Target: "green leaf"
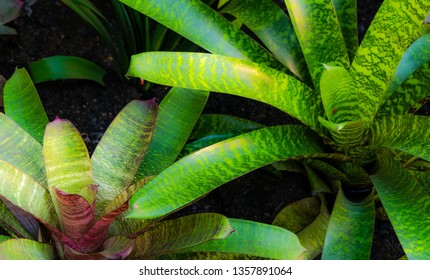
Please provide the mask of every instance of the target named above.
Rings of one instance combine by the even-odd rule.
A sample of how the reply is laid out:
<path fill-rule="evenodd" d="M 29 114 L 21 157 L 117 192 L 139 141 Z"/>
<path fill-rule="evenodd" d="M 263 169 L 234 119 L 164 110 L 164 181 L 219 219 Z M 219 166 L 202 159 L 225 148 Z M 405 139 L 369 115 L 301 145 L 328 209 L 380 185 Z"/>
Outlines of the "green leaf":
<path fill-rule="evenodd" d="M 370 193 L 364 200 L 356 202 L 351 201 L 347 198 L 341 189 L 337 196 L 328 227 L 321 259 L 344 259 L 348 260 L 355 259 L 369 259 L 372 245 L 373 233 L 375 218 L 374 193 Z"/>
<path fill-rule="evenodd" d="M 235 231 L 227 238 L 220 240 L 215 240 L 209 241 L 200 245 L 183 250 L 183 252 L 207 252 L 236 253 L 267 258 L 274 259 L 301 259 L 305 251 L 296 235 L 291 232 L 279 227 L 245 220 L 233 219 L 229 219 L 231 225 Z"/>
<path fill-rule="evenodd" d="M 131 210 L 127 217 L 150 219 L 162 216 L 180 208 L 221 185 L 242 175 L 265 165 L 287 158 L 320 152 L 320 143 L 316 141 L 315 135 L 305 128 L 300 126 L 286 126 L 264 128 L 223 141 L 194 153 L 181 159 L 162 172 L 134 195 L 130 200 Z"/>
<path fill-rule="evenodd" d="M 232 0 L 227 6 L 223 8 L 221 12 L 225 12 L 231 14 L 241 21 L 250 28 L 280 62 L 287 67 L 293 73 L 301 79 L 306 81 L 309 76 L 306 63 L 289 17 L 271 0 Z"/>
<path fill-rule="evenodd" d="M 332 1 L 339 23 L 344 38 L 350 61 L 353 61 L 358 48 L 358 40 L 357 7 L 357 0 L 332 0 Z"/>
<path fill-rule="evenodd" d="M 190 139 L 199 139 L 210 135 L 219 134 L 223 134 L 228 133 L 234 131 L 249 130 L 249 131 L 265 127 L 264 125 L 245 119 L 229 115 L 219 114 L 205 114 L 201 115 L 195 126 L 191 135 L 190 134 Z"/>
<path fill-rule="evenodd" d="M 317 119 L 323 112 L 321 101 L 313 91 L 303 83 L 290 76 L 270 68 L 250 62 L 229 57 L 199 53 L 148 52 L 132 56 L 130 67 L 127 75 L 133 77 L 139 77 L 153 82 L 172 86 L 219 92 L 237 95 L 270 104 L 315 129 L 319 127 Z"/>
<path fill-rule="evenodd" d="M 263 48 L 248 36 L 238 29 L 231 23 L 200 0 L 177 0 L 173 2 L 169 0 L 119 0 L 129 6 L 152 18 L 162 24 L 210 52 L 216 54 L 229 56 L 252 61 L 266 65 L 275 68 L 284 68 L 281 64 Z"/>
<path fill-rule="evenodd" d="M 17 68 L 11 78 L 5 84 L 3 93 L 5 112 L 6 115 L 13 120 L 22 128 L 38 141 L 42 144 L 45 128 L 48 122 L 47 116 L 35 87 L 28 73 L 24 68 L 20 69 Z"/>
<path fill-rule="evenodd" d="M 1 0 L 2 9 L 0 12 L 0 24 L 7 23 L 13 20 L 19 16 L 22 6 L 25 3 L 19 0 Z"/>
<path fill-rule="evenodd" d="M 48 191 L 26 174 L 9 163 L 0 160 L 0 195 L 4 197 L 13 204 L 30 213 L 37 218 L 47 222 L 55 226 L 56 222 L 55 212 L 53 208 L 52 202 Z"/>
<path fill-rule="evenodd" d="M 55 256 L 54 253 L 54 249 L 51 245 L 34 241 L 27 239 L 10 239 L 0 244 L 0 259 L 5 260 L 53 260 Z"/>
<path fill-rule="evenodd" d="M 428 140 L 430 136 L 430 118 L 425 116 L 404 115 L 402 116 L 398 116 L 386 117 L 375 120 L 375 121 L 367 137 L 371 146 L 382 147 L 396 149 L 417 156 L 426 160 L 430 160 L 430 145 Z"/>
<path fill-rule="evenodd" d="M 34 83 L 40 83 L 50 81 L 66 79 L 82 79 L 91 80 L 105 86 L 103 78 L 106 74 L 105 70 L 96 64 L 84 58 L 72 56 L 52 56 L 50 57 L 46 57 L 36 61 L 29 63 L 29 70 Z"/>
<path fill-rule="evenodd" d="M 48 189 L 47 185 L 45 169 L 42 149 L 42 145 L 21 128 L 14 122 L 2 113 L 0 113 L 0 160 L 3 160 L 17 167 L 30 176 L 45 188 Z"/>
<path fill-rule="evenodd" d="M 368 104 L 364 108 L 363 114 L 372 120 L 384 99 L 386 90 L 406 49 L 420 36 L 420 26 L 430 10 L 430 2 L 418 0 L 387 0 L 383 2 L 371 24 L 358 50 L 355 58 L 350 69 L 350 73 L 356 83 L 357 88 L 356 92 L 364 98 L 364 104 Z"/>
<path fill-rule="evenodd" d="M 311 186 L 311 191 L 313 195 L 315 195 L 321 193 L 332 193 L 331 189 L 327 184 L 315 171 L 305 163 L 304 162 L 304 166 L 309 182 Z"/>
<path fill-rule="evenodd" d="M 0 244 L 7 240 L 11 239 L 11 237 L 10 236 L 0 235 Z"/>
<path fill-rule="evenodd" d="M 403 168 L 399 162 L 380 156 L 378 159 L 375 171 L 371 178 L 398 238 L 409 260 L 410 259 L 423 259 L 428 260 L 430 256 L 430 199 L 427 192 L 415 179 L 407 170 Z"/>
<path fill-rule="evenodd" d="M 133 258 L 152 258 L 160 255 L 172 253 L 185 248 L 201 244 L 209 240 L 216 239 L 224 239 L 234 231 L 231 226 L 227 218 L 218 214 L 213 214 L 205 213 L 186 216 L 179 218 L 162 222 L 151 229 L 146 231 L 135 239 L 135 244 L 134 249 L 130 257 Z"/>
<path fill-rule="evenodd" d="M 7 231 L 10 235 L 14 237 L 32 239 L 32 238 L 31 234 L 27 232 L 20 222 L 12 213 L 3 201 L 2 202 L 0 198 L 0 227 L 1 227 Z"/>
<path fill-rule="evenodd" d="M 82 190 L 88 186 L 93 184 L 94 182 L 91 170 L 91 164 L 87 148 L 78 130 L 70 121 L 57 118 L 47 125 L 44 140 L 43 150 L 48 183 L 52 197 L 56 197 L 52 188 L 54 187 L 68 194 L 80 194 Z M 95 193 L 84 198 L 91 204 L 95 197 Z"/>
<path fill-rule="evenodd" d="M 158 106 L 154 100 L 146 101 L 142 101 L 134 100 L 125 106 L 109 126 L 95 150 L 92 156 L 91 161 L 95 183 L 100 186 L 98 191 L 97 198 L 98 211 L 103 210 L 107 203 L 112 200 L 127 187 L 131 184 L 139 167 L 147 149 L 153 133 L 157 116 Z"/>
<path fill-rule="evenodd" d="M 13 28 L 6 26 L 2 24 L 0 24 L 0 35 L 16 35 L 18 34 L 17 31 Z"/>
<path fill-rule="evenodd" d="M 332 1 L 328 0 L 310 0 L 306 1 L 296 0 L 286 0 L 285 2 L 301 47 L 315 86 L 318 90 L 320 76 L 323 70 L 323 63 L 349 68 L 350 63 L 345 43 Z"/>
<path fill-rule="evenodd" d="M 396 70 L 389 86 L 385 94 L 385 98 L 390 97 L 393 92 L 413 73 L 425 63 L 430 61 L 430 33 L 422 36 L 411 45 L 406 51 L 402 57 Z"/>
<path fill-rule="evenodd" d="M 155 130 L 145 156 L 139 168 L 135 181 L 150 175 L 155 175 L 159 173 L 170 165 L 175 161 L 186 142 L 206 103 L 209 93 L 200 91 L 189 90 L 177 88 L 173 88 L 164 98 L 160 105 Z"/>

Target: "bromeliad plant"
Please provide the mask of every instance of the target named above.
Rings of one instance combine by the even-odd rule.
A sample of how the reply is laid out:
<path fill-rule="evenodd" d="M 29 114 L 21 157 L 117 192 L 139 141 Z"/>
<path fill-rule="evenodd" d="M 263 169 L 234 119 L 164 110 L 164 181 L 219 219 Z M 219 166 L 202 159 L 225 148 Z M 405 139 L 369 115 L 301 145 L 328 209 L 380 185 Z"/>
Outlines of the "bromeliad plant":
<path fill-rule="evenodd" d="M 197 190 L 203 195 L 213 188 L 263 165 L 274 163 L 278 169 L 298 171 L 308 175 L 314 196 L 289 205 L 277 217 L 273 223 L 296 233 L 307 250 L 306 257 L 313 258 L 322 253 L 322 259 L 365 259 L 370 257 L 376 212 L 387 213 L 408 259 L 430 259 L 430 200 L 428 192 L 430 183 L 430 143 L 429 139 L 430 121 L 429 117 L 413 114 L 428 100 L 430 89 L 430 38 L 428 22 L 430 2 L 418 0 L 385 0 L 380 8 L 362 42 L 358 46 L 356 0 L 285 0 L 289 16 L 270 0 L 231 0 L 223 11 L 233 15 L 247 26 L 264 44 L 264 48 L 215 11 L 198 0 L 120 0 L 124 3 L 153 18 L 204 48 L 213 54 L 155 52 L 136 55 L 132 57 L 128 75 L 171 86 L 228 93 L 257 100 L 271 105 L 298 119 L 304 125 L 289 125 L 258 129 L 247 127 L 255 130 L 221 142 L 242 147 L 232 158 L 222 159 L 221 151 L 210 146 L 191 153 L 188 158 L 207 152 L 220 153 L 219 163 L 202 170 L 198 164 L 188 166 L 196 172 L 193 176 L 174 182 L 170 180 L 180 169 L 177 161 L 135 194 L 131 200 L 131 217 L 150 219 L 162 216 L 173 208 L 186 204 L 196 199 Z M 222 126 L 206 134 L 206 140 L 227 138 L 244 132 L 239 124 Z M 159 201 L 150 198 L 156 193 L 172 192 L 184 183 L 189 189 L 171 198 L 171 203 L 160 207 Z M 194 177 L 207 179 L 205 186 L 193 184 Z M 256 136 L 252 143 L 238 140 L 245 136 Z M 220 117 L 208 116 L 202 123 L 210 123 Z"/>
<path fill-rule="evenodd" d="M 186 250 L 192 250 L 196 246 L 206 246 L 206 250 L 232 257 L 237 254 L 267 258 L 298 258 L 305 252 L 297 237 L 291 232 L 282 228 L 244 220 L 230 219 L 218 214 L 209 213 L 197 214 L 161 221 L 170 213 L 181 208 L 168 204 L 170 200 L 190 190 L 182 185 L 172 192 L 150 193 L 150 199 L 169 207 L 173 206 L 170 212 L 155 219 L 128 219 L 125 215 L 128 208 L 128 200 L 176 159 L 207 100 L 208 93 L 199 91 L 175 89 L 169 92 L 159 107 L 154 101 L 132 101 L 117 116 L 107 130 L 91 157 L 77 129 L 68 121 L 57 118 L 50 123 L 27 71 L 18 68 L 15 73 L 7 82 L 4 89 L 5 114 L 0 113 L 0 226 L 10 235 L 0 235 L 0 259 L 132 259 L 165 257 Z M 198 162 L 214 155 L 209 149 L 202 157 L 184 157 L 178 165 L 183 167 L 169 179 L 176 182 L 180 178 L 192 178 L 195 170 L 187 169 L 189 163 Z M 235 153 L 236 145 L 217 145 L 213 148 L 225 150 L 226 158 Z M 204 184 L 200 179 L 194 178 L 196 184 Z M 273 239 L 282 241 L 274 244 Z M 242 141 L 249 141 L 247 136 Z M 218 240 L 222 242 L 209 243 Z"/>

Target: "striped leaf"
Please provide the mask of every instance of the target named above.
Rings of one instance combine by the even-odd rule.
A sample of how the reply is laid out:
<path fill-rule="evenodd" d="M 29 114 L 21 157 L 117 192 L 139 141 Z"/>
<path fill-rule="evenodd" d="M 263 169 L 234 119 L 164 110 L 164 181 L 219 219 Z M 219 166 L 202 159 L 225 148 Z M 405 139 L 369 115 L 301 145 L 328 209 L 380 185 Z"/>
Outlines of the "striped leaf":
<path fill-rule="evenodd" d="M 430 61 L 430 33 L 422 36 L 411 45 L 404 54 L 401 59 L 387 90 L 385 94 L 385 98 L 390 97 L 393 92 L 413 73 L 425 63 Z"/>
<path fill-rule="evenodd" d="M 0 198 L 0 227 L 4 229 L 9 234 L 14 237 L 32 239 L 32 238 L 31 234 L 26 231 L 26 230 L 20 222 L 12 213 L 3 201 L 2 202 Z"/>
<path fill-rule="evenodd" d="M 117 116 L 110 125 L 96 148 L 92 156 L 91 161 L 94 179 L 99 188 L 97 196 L 97 211 L 103 211 L 106 205 L 131 184 L 139 167 L 147 149 L 154 130 L 157 114 L 158 106 L 154 100 L 146 101 L 140 101 L 134 100 L 127 105 Z"/>
<path fill-rule="evenodd" d="M 136 55 L 132 57 L 128 76 L 146 79 L 152 82 L 173 86 L 226 93 L 240 96 L 260 101 L 271 105 L 287 113 L 293 117 L 314 128 L 320 127 L 316 118 L 324 113 L 321 102 L 313 91 L 303 83 L 290 76 L 270 68 L 250 62 L 229 57 L 208 54 L 190 53 L 149 52 Z"/>
<path fill-rule="evenodd" d="M 42 149 L 42 145 L 21 128 L 14 122 L 2 113 L 0 113 L 0 160 L 3 160 L 17 167 L 30 176 L 46 189 L 47 189 L 47 183 Z"/>
<path fill-rule="evenodd" d="M 0 259 L 3 260 L 53 260 L 55 257 L 54 249 L 50 244 L 42 243 L 27 239 L 10 239 L 0 244 Z"/>
<path fill-rule="evenodd" d="M 348 54 L 336 13 L 331 0 L 310 0 L 306 1 L 296 0 L 285 0 L 292 22 L 309 69 L 315 87 L 319 89 L 319 81 L 323 68 L 323 63 L 349 68 L 350 64 Z"/>
<path fill-rule="evenodd" d="M 348 199 L 341 189 L 337 196 L 328 227 L 321 259 L 344 259 L 348 260 L 355 259 L 369 259 L 372 245 L 374 223 L 375 221 L 375 209 L 373 197 L 373 192 L 362 201 L 358 202 L 354 202 Z"/>
<path fill-rule="evenodd" d="M 219 114 L 204 114 L 200 116 L 200 117 L 195 126 L 191 135 L 190 134 L 190 139 L 199 139 L 210 135 L 219 134 L 223 134 L 234 131 L 247 130 L 253 130 L 265 127 L 264 125 L 245 119 L 229 115 Z"/>
<path fill-rule="evenodd" d="M 103 78 L 106 74 L 105 70 L 96 64 L 84 58 L 72 56 L 51 56 L 29 63 L 29 70 L 34 83 L 38 83 L 57 80 L 68 79 L 82 79 L 91 80 L 104 86 Z"/>
<path fill-rule="evenodd" d="M 353 61 L 358 48 L 358 40 L 357 7 L 357 0 L 330 0 L 333 4 L 345 42 L 347 49 L 350 61 Z"/>
<path fill-rule="evenodd" d="M 134 180 L 135 181 L 150 175 L 155 175 L 159 173 L 170 165 L 175 161 L 186 142 L 206 103 L 208 96 L 208 92 L 197 91 L 177 88 L 173 88 L 163 99 L 160 105 L 155 130 L 145 156 L 140 166 L 137 174 Z"/>
<path fill-rule="evenodd" d="M 189 203 L 225 183 L 244 174 L 271 163 L 288 158 L 321 152 L 320 143 L 315 140 L 315 135 L 308 130 L 300 126 L 287 126 L 264 128 L 223 141 L 194 153 L 181 159 L 162 172 L 134 195 L 130 200 L 131 210 L 127 217 L 150 219 L 165 215 Z"/>
<path fill-rule="evenodd" d="M 6 162 L 0 160 L 0 195 L 5 198 L 13 204 L 35 216 L 35 217 L 55 226 L 57 222 L 51 199 L 48 191 L 26 174 L 12 165 Z"/>
<path fill-rule="evenodd" d="M 419 0 L 385 0 L 381 6 L 371 24 L 358 50 L 350 71 L 351 75 L 356 82 L 357 88 L 357 94 L 362 95 L 367 105 L 362 113 L 372 120 L 384 99 L 385 92 L 405 51 L 420 35 L 420 28 L 430 8 L 430 2 Z"/>
<path fill-rule="evenodd" d="M 17 68 L 11 78 L 6 83 L 3 90 L 3 94 L 5 113 L 8 117 L 15 121 L 19 126 L 25 130 L 40 143 L 42 143 L 45 129 L 48 122 L 47 116 L 40 99 L 28 72 L 24 68 L 20 69 Z"/>
<path fill-rule="evenodd" d="M 231 0 L 227 6 L 223 8 L 221 12 L 231 14 L 244 23 L 248 27 L 249 27 L 273 54 L 277 60 L 278 60 L 300 79 L 305 81 L 310 78 L 302 52 L 289 17 L 271 0 Z"/>
<path fill-rule="evenodd" d="M 371 146 L 390 148 L 399 150 L 419 157 L 428 161 L 430 160 L 430 144 L 428 140 L 430 136 L 430 118 L 425 116 L 405 115 L 401 116 L 384 117 L 375 121 L 367 137 Z"/>
<path fill-rule="evenodd" d="M 430 199 L 428 193 L 414 178 L 407 170 L 403 168 L 399 162 L 383 157 L 379 157 L 377 167 L 374 174 L 371 177 L 378 194 L 404 250 L 409 259 L 424 259 L 428 260 L 430 256 Z"/>
<path fill-rule="evenodd" d="M 228 219 L 222 215 L 209 213 L 196 214 L 162 222 L 158 224 L 154 227 L 137 236 L 131 258 L 153 258 L 160 255 L 172 253 L 185 248 L 198 245 L 213 239 L 223 239 L 227 237 L 234 231 L 230 224 Z"/>
<path fill-rule="evenodd" d="M 242 32 L 226 19 L 199 0 L 177 0 L 173 2 L 168 0 L 119 0 L 123 3 L 133 8 L 150 17 L 210 52 L 216 54 L 229 56 L 252 61 L 276 68 L 283 68 L 281 64 L 258 44 L 248 36 Z"/>
<path fill-rule="evenodd" d="M 305 251 L 296 235 L 289 231 L 279 227 L 245 220 L 233 219 L 229 219 L 231 225 L 234 231 L 229 237 L 221 240 L 212 240 L 197 246 L 182 251 L 185 252 L 215 252 L 233 254 L 241 254 L 266 258 L 273 259 L 301 259 Z M 220 255 L 223 259 L 226 255 Z"/>

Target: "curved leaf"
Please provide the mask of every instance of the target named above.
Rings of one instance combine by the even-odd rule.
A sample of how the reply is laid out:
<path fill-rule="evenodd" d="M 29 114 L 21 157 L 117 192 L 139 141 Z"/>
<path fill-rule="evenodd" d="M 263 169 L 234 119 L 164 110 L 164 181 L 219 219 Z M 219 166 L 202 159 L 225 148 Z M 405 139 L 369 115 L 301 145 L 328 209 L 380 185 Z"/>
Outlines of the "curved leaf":
<path fill-rule="evenodd" d="M 45 129 L 48 122 L 48 118 L 35 87 L 28 73 L 24 68 L 20 69 L 17 68 L 11 78 L 6 83 L 4 87 L 3 93 L 5 112 L 7 116 L 16 122 L 19 126 L 25 130 L 40 143 L 42 143 Z"/>
<path fill-rule="evenodd" d="M 379 157 L 375 171 L 371 178 L 380 198 L 408 259 L 430 259 L 430 199 L 427 192 L 415 179 L 407 170 L 403 168 L 399 162 L 383 157 Z"/>
<path fill-rule="evenodd" d="M 350 70 L 350 73 L 357 85 L 357 94 L 362 95 L 367 105 L 362 113 L 372 120 L 384 99 L 385 92 L 405 51 L 420 35 L 420 28 L 430 8 L 430 2 L 418 0 L 387 0 L 383 2 L 371 24 L 358 50 L 355 58 Z"/>
<path fill-rule="evenodd" d="M 26 231 L 26 230 L 22 225 L 19 220 L 15 217 L 3 201 L 0 198 L 0 227 L 2 227 L 9 234 L 14 237 L 21 238 L 32 239 L 32 235 Z"/>
<path fill-rule="evenodd" d="M 160 105 L 155 130 L 147 151 L 134 180 L 136 181 L 150 175 L 155 175 L 159 173 L 170 165 L 175 161 L 186 142 L 206 103 L 209 93 L 207 92 L 198 91 L 176 88 L 172 88 L 164 98 Z"/>
<path fill-rule="evenodd" d="M 355 259 L 369 259 L 371 251 L 375 218 L 375 207 L 373 198 L 374 194 L 369 194 L 363 201 L 357 202 L 353 202 L 347 198 L 341 189 L 337 196 L 333 211 L 330 220 L 327 231 L 322 254 L 322 259 L 344 259 L 348 260 Z"/>
<path fill-rule="evenodd" d="M 37 218 L 47 222 L 55 226 L 56 222 L 55 212 L 52 203 L 51 198 L 47 190 L 45 189 L 25 173 L 6 162 L 0 160 L 0 196 L 4 197 L 13 204 L 30 213 Z"/>
<path fill-rule="evenodd" d="M 251 131 L 256 129 L 263 128 L 264 125 L 245 119 L 237 117 L 231 115 L 219 114 L 204 114 L 200 116 L 200 117 L 195 126 L 191 135 L 190 134 L 190 139 L 199 139 L 209 135 L 218 134 L 223 134 L 234 131 L 247 130 Z"/>
<path fill-rule="evenodd" d="M 158 175 L 132 197 L 130 201 L 131 209 L 127 217 L 149 219 L 159 217 L 169 213 L 185 205 L 225 183 L 244 174 L 263 166 L 286 158 L 321 152 L 320 143 L 316 141 L 315 135 L 307 129 L 300 126 L 276 126 L 258 130 L 229 139 L 208 147 L 183 158 L 172 165 Z"/>
<path fill-rule="evenodd" d="M 349 60 L 353 61 L 358 48 L 358 40 L 357 7 L 357 0 L 331 0 L 333 4 L 345 42 L 346 46 L 349 56 Z"/>
<path fill-rule="evenodd" d="M 2 113 L 0 113 L 0 160 L 4 160 L 17 167 L 30 176 L 45 188 L 47 189 L 47 183 L 42 149 L 42 145 L 32 137 L 24 130 Z"/>
<path fill-rule="evenodd" d="M 227 6 L 222 9 L 223 13 L 228 13 L 233 15 L 251 29 L 280 62 L 288 68 L 293 73 L 301 79 L 306 81 L 308 74 L 307 66 L 302 52 L 289 17 L 271 0 L 232 0 Z"/>
<path fill-rule="evenodd" d="M 150 17 L 210 52 L 215 54 L 224 55 L 252 61 L 276 68 L 283 68 L 281 64 L 258 44 L 248 36 L 242 32 L 226 19 L 199 0 L 177 0 L 173 2 L 169 0 L 120 0 L 121 2 L 133 8 Z"/>
<path fill-rule="evenodd" d="M 27 239 L 10 239 L 0 244 L 0 259 L 5 260 L 53 260 L 55 256 L 54 253 L 54 249 L 51 245 L 34 241 Z"/>
<path fill-rule="evenodd" d="M 301 47 L 314 83 L 315 88 L 319 89 L 319 82 L 320 76 L 323 70 L 323 63 L 330 63 L 331 65 L 342 66 L 348 69 L 350 64 L 348 54 L 336 13 L 331 0 L 310 0 L 306 1 L 296 0 L 286 0 L 285 2 Z"/>
<path fill-rule="evenodd" d="M 231 226 L 228 219 L 222 215 L 205 213 L 192 215 L 170 220 L 160 223 L 153 228 L 137 236 L 131 258 L 152 258 L 160 255 L 172 253 L 182 249 L 200 244 L 213 239 L 224 239 L 234 231 Z"/>
<path fill-rule="evenodd" d="M 250 62 L 229 57 L 208 54 L 194 53 L 148 52 L 132 56 L 130 67 L 127 75 L 146 79 L 152 82 L 173 86 L 226 93 L 249 98 L 269 104 L 287 113 L 315 129 L 320 126 L 316 118 L 324 113 L 323 108 L 320 100 L 314 92 L 303 83 L 290 76 L 270 68 Z"/>
<path fill-rule="evenodd" d="M 233 219 L 229 219 L 234 231 L 229 237 L 221 240 L 212 240 L 197 246 L 183 250 L 183 252 L 209 252 L 236 253 L 267 258 L 274 259 L 301 259 L 305 251 L 296 235 L 291 232 L 279 227 L 269 225 L 245 220 Z"/>
<path fill-rule="evenodd" d="M 386 117 L 375 120 L 375 121 L 369 133 L 368 138 L 370 145 L 379 147 L 383 147 L 395 149 L 417 156 L 426 160 L 430 160 L 430 144 L 428 140 L 430 136 L 430 118 L 425 116 L 404 115 L 402 116 L 396 116 Z"/>
<path fill-rule="evenodd" d="M 34 83 L 40 83 L 50 81 L 68 79 L 82 79 L 91 80 L 105 86 L 103 78 L 106 74 L 105 70 L 91 61 L 80 57 L 70 56 L 53 56 L 49 57 L 46 57 L 36 61 L 29 63 L 29 70 Z"/>
<path fill-rule="evenodd" d="M 134 100 L 124 107 L 109 126 L 95 150 L 91 158 L 94 180 L 100 186 L 97 195 L 97 212 L 103 211 L 107 203 L 112 200 L 127 187 L 131 184 L 148 147 L 155 127 L 158 107 L 154 100 L 146 101 L 142 101 Z"/>
<path fill-rule="evenodd" d="M 13 20 L 19 16 L 21 9 L 24 3 L 25 2 L 23 2 L 19 0 L 2 0 L 1 5 L 2 3 L 2 9 L 0 12 L 0 24 L 8 23 L 9 22 Z"/>

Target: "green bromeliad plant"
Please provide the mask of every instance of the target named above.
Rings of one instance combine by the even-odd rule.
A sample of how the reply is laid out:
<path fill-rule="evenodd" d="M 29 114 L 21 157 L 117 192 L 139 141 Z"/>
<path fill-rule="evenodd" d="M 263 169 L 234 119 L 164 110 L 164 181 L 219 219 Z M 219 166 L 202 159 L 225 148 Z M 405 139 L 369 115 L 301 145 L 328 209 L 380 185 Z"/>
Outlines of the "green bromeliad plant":
<path fill-rule="evenodd" d="M 129 207 L 128 200 L 176 160 L 207 100 L 208 92 L 177 89 L 172 89 L 159 106 L 153 101 L 132 101 L 122 110 L 110 125 L 91 157 L 78 131 L 70 121 L 57 118 L 50 123 L 28 72 L 19 68 L 4 86 L 4 102 L 5 114 L 0 113 L 0 230 L 0 259 L 132 259 L 169 258 L 202 245 L 211 253 L 205 257 L 212 257 L 215 253 L 231 258 L 238 255 L 252 257 L 281 259 L 301 257 L 305 250 L 294 233 L 279 227 L 244 220 L 230 219 L 218 214 L 204 213 L 167 219 L 167 215 L 182 207 L 177 205 L 169 205 L 171 198 L 179 197 L 185 192 L 195 192 L 183 184 L 170 193 L 150 194 L 150 199 L 167 207 L 173 206 L 170 211 L 154 219 L 129 219 L 126 215 Z M 216 161 L 223 154 L 214 154 L 209 150 L 199 156 L 183 156 L 180 170 L 169 179 L 175 183 L 180 178 L 191 178 L 195 184 L 204 185 L 206 178 L 194 178 L 195 171 L 187 167 L 194 162 L 205 166 L 201 161 L 214 156 Z M 223 150 L 226 160 L 237 152 L 237 144 L 215 144 L 214 150 Z M 242 137 L 243 142 L 252 141 L 252 136 Z M 282 240 L 275 244 L 272 240 Z"/>
<path fill-rule="evenodd" d="M 428 100 L 430 89 L 430 44 L 429 23 L 430 2 L 419 0 L 385 0 L 379 10 L 360 45 L 357 38 L 356 0 L 285 0 L 288 15 L 270 0 L 230 0 L 223 10 L 248 27 L 264 46 L 244 33 L 220 14 L 198 0 L 120 0 L 126 4 L 167 26 L 213 54 L 157 52 L 139 54 L 132 57 L 128 76 L 137 77 L 157 83 L 178 87 L 227 93 L 253 99 L 272 105 L 300 121 L 303 125 L 287 125 L 264 128 L 242 120 L 230 122 L 221 116 L 208 116 L 201 119 L 199 127 L 206 127 L 206 133 L 194 132 L 200 136 L 186 151 L 187 155 L 162 172 L 131 198 L 129 217 L 148 219 L 160 217 L 176 208 L 189 203 L 221 184 L 267 164 L 271 164 L 280 170 L 292 170 L 306 174 L 312 187 L 313 196 L 289 205 L 278 214 L 273 223 L 296 233 L 306 250 L 305 258 L 313 258 L 321 254 L 323 259 L 365 259 L 370 257 L 376 213 L 389 219 L 408 259 L 430 259 L 430 200 L 429 196 L 430 176 L 430 118 L 414 114 Z M 226 158 L 224 149 L 211 143 L 226 139 L 217 144 L 236 146 L 236 152 Z M 171 181 L 185 166 L 195 171 L 190 176 Z M 205 153 L 212 153 L 208 167 L 209 158 L 187 164 L 187 160 Z M 175 191 L 167 204 L 152 198 Z M 204 245 L 195 247 L 190 251 L 207 251 Z M 194 184 L 196 178 L 207 180 L 205 184 Z M 181 193 L 175 190 L 187 185 L 187 190 Z M 253 138 L 245 141 L 243 137 Z"/>

